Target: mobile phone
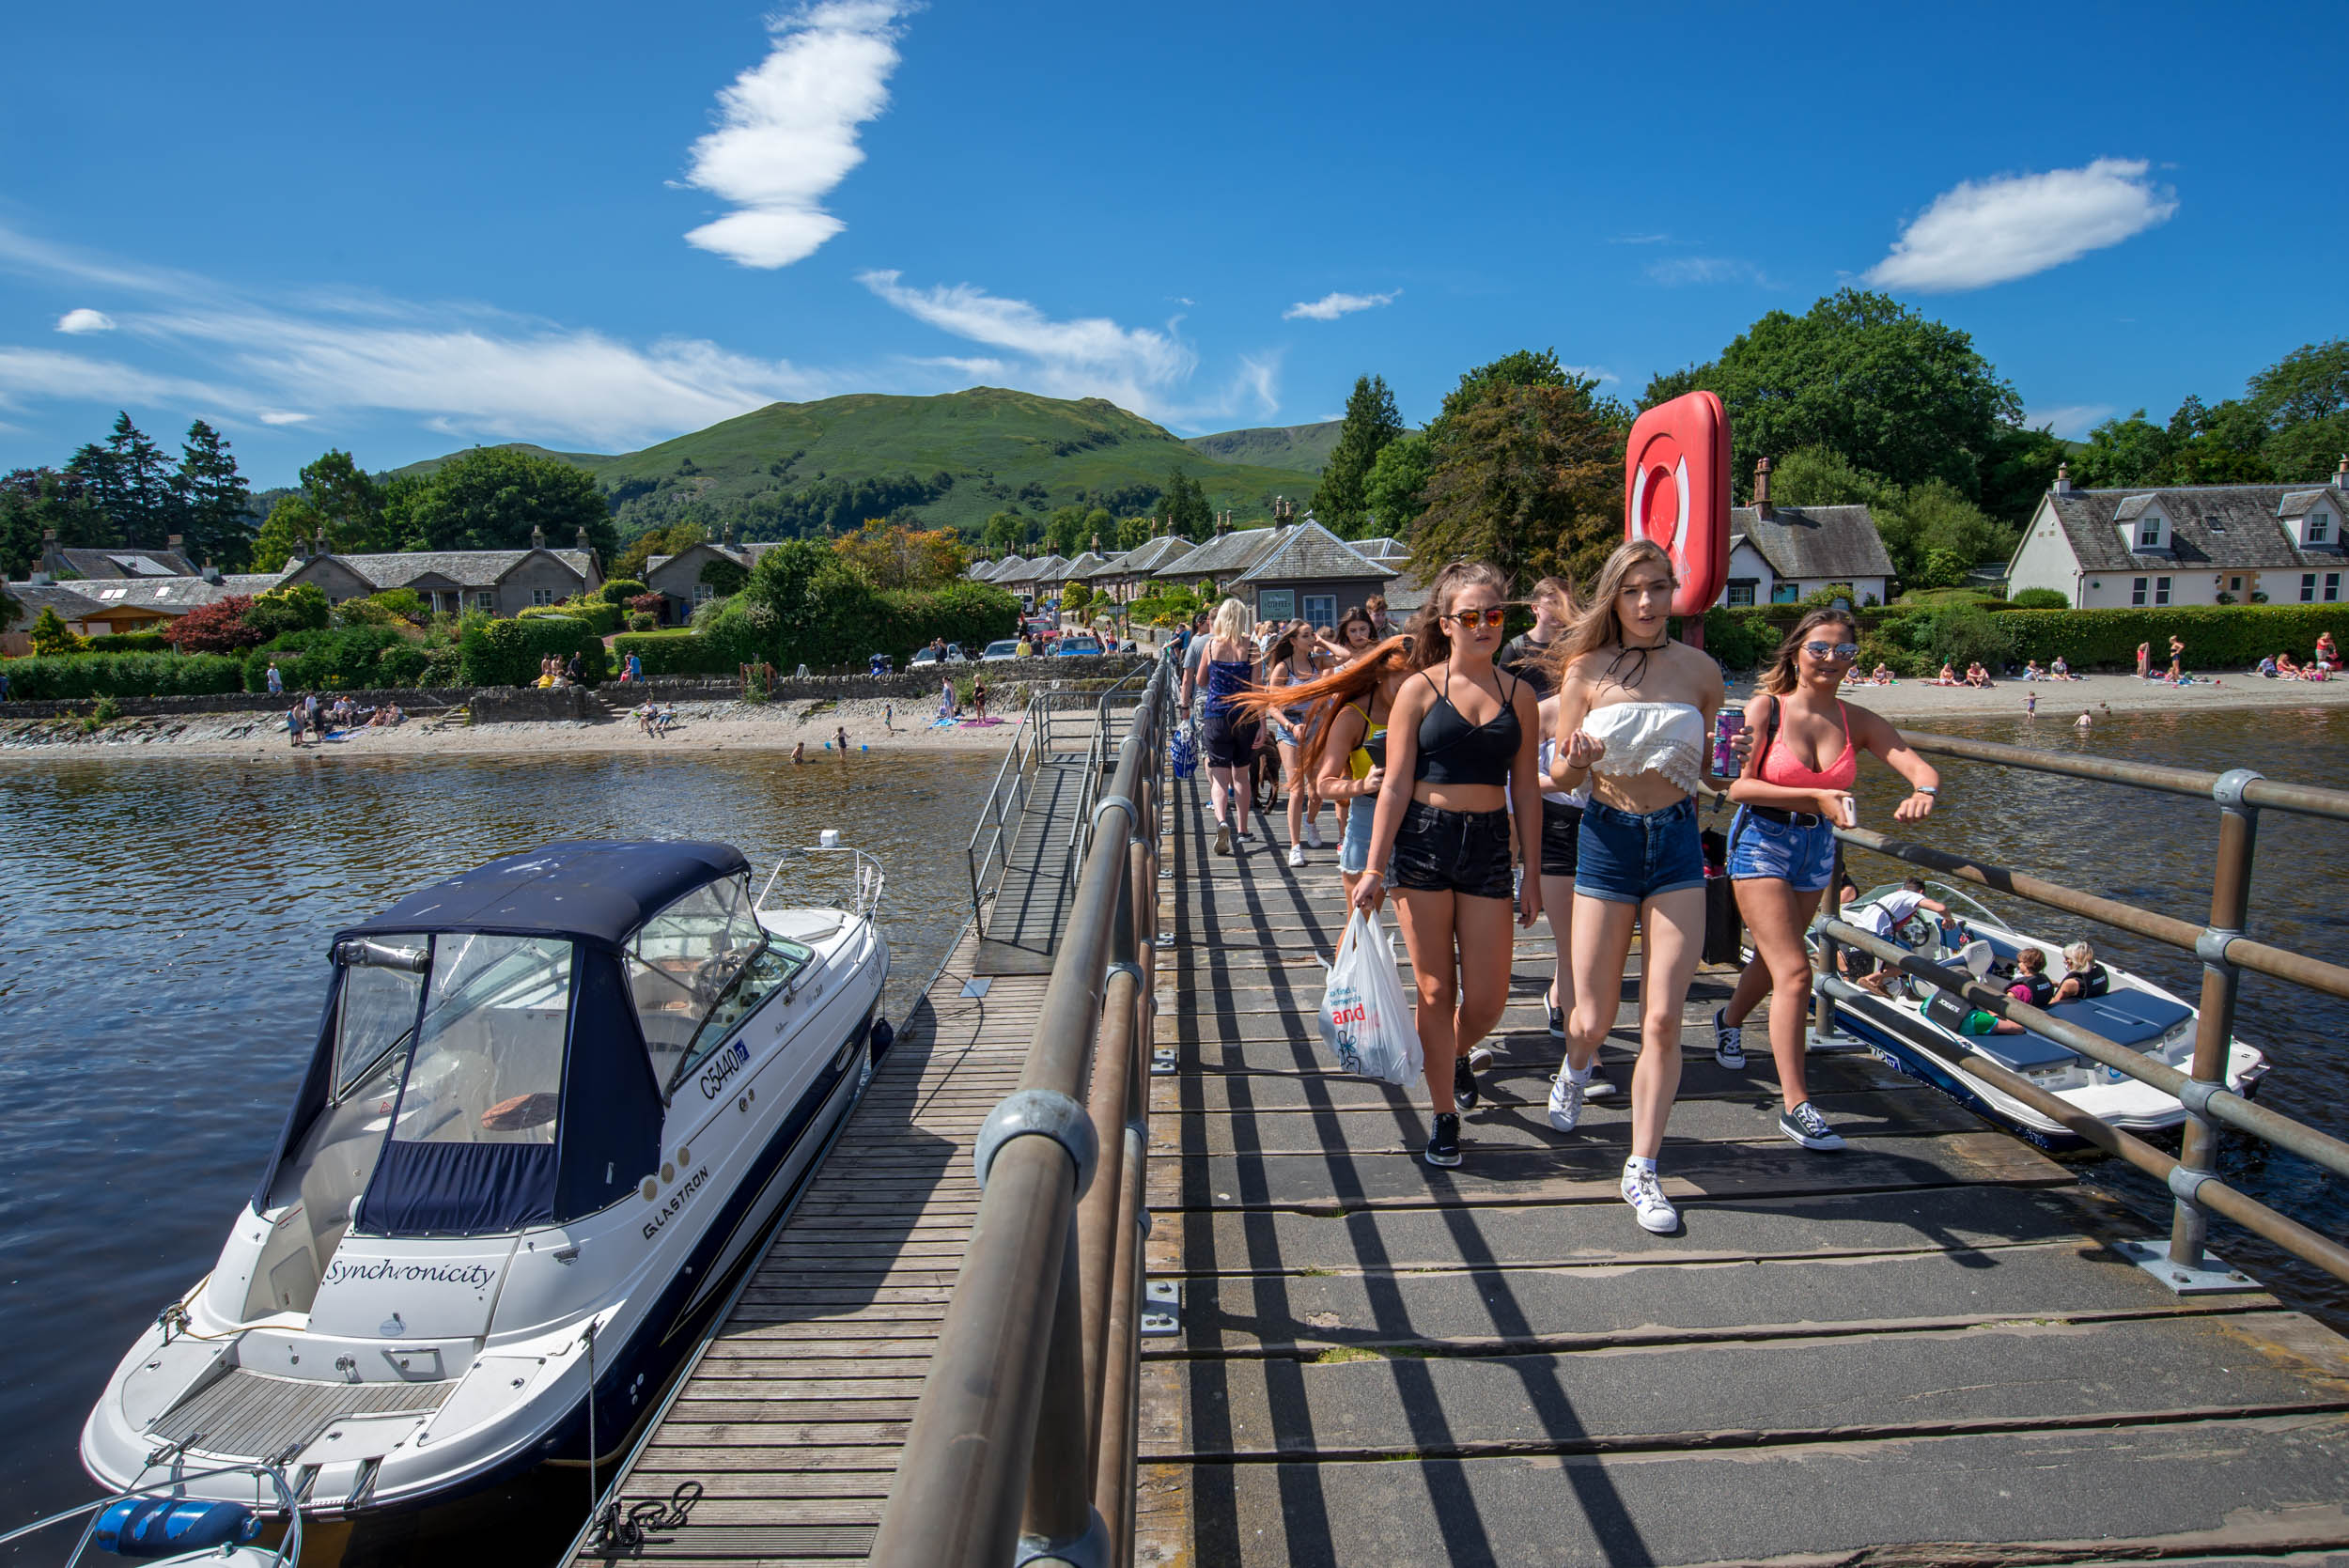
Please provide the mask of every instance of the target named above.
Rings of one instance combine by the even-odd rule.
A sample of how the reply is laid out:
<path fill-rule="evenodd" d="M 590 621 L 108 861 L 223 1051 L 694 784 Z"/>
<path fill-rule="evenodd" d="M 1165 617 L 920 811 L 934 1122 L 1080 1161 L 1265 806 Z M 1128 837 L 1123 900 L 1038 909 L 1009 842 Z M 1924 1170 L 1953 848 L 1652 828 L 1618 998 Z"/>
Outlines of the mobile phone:
<path fill-rule="evenodd" d="M 1713 771 L 1717 777 L 1731 778 L 1737 775 L 1739 768 L 1734 747 L 1735 738 L 1746 728 L 1746 719 L 1742 711 L 1723 710 L 1716 715 L 1713 749 Z"/>

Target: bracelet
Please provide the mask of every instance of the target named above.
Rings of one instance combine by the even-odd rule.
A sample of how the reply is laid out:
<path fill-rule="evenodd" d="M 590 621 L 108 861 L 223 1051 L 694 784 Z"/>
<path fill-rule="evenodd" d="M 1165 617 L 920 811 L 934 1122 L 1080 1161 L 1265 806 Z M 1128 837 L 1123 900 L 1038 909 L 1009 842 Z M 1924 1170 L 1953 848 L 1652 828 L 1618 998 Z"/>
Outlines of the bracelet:
<path fill-rule="evenodd" d="M 1938 785 L 1928 785 L 1924 786 L 1915 786 L 1912 792 L 1937 799 L 1938 791 Z"/>

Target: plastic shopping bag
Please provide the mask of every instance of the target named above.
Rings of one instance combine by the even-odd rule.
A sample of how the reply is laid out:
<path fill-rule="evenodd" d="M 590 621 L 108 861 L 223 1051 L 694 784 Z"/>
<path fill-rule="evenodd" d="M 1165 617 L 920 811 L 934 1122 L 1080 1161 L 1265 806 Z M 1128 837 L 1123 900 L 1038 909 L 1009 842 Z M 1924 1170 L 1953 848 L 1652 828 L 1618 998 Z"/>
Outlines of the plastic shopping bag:
<path fill-rule="evenodd" d="M 1377 920 L 1357 911 L 1352 915 L 1329 974 L 1318 1023 L 1323 1042 L 1344 1070 L 1402 1086 L 1417 1083 L 1423 1075 L 1423 1059 L 1410 1007 L 1399 981 L 1391 938 Z"/>

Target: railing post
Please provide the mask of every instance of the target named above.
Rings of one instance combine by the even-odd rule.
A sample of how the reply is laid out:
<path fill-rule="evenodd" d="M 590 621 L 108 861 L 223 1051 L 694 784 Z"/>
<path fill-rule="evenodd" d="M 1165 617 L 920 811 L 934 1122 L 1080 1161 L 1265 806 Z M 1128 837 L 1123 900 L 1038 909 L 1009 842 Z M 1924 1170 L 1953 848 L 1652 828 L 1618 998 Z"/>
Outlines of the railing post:
<path fill-rule="evenodd" d="M 2204 968 L 2190 1077 L 2199 1083 L 2225 1086 L 2239 984 L 2239 969 L 2225 956 L 2229 941 L 2242 934 L 2247 914 L 2257 823 L 2257 809 L 2245 802 L 2244 790 L 2262 776 L 2249 769 L 2234 769 L 2221 776 L 2212 793 L 2220 807 L 2219 836 L 2215 859 L 2209 923 L 2196 947 Z M 2175 1197 L 2170 1252 L 2171 1265 L 2190 1271 L 2202 1269 L 2208 1215 L 2190 1196 L 2201 1180 L 2217 1172 L 2219 1130 L 2196 1100 L 2188 1099 L 2176 1172 L 2170 1179 Z"/>
<path fill-rule="evenodd" d="M 1091 1421 L 1083 1363 L 1081 1289 L 1077 1218 L 1071 1215 L 1064 1251 L 1028 1477 L 1027 1493 L 1015 1564 L 1066 1563 L 1072 1568 L 1106 1568 L 1106 1534 L 1103 1521 L 1091 1505 Z"/>
<path fill-rule="evenodd" d="M 1821 1048 L 1835 1035 L 1830 989 L 1823 981 L 1837 974 L 1839 948 L 1833 938 L 1822 931 L 1819 944 L 1822 972 L 1812 988 L 1813 1002 L 1812 1048 Z M 1823 903 L 1828 919 L 1841 922 L 1843 915 L 1839 898 L 1846 878 L 1843 844 L 1840 838 L 1834 840 L 1830 880 Z"/>

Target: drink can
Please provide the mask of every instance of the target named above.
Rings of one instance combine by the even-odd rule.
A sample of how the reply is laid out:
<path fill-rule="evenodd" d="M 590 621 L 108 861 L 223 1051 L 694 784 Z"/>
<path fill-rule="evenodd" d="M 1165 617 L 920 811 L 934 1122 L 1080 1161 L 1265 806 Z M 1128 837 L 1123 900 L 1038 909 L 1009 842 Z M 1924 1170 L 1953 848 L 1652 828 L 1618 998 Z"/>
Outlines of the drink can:
<path fill-rule="evenodd" d="M 1746 722 L 1743 712 L 1726 709 L 1717 714 L 1713 745 L 1713 771 L 1718 778 L 1735 778 L 1740 770 L 1734 748 L 1734 740 L 1745 729 Z"/>

